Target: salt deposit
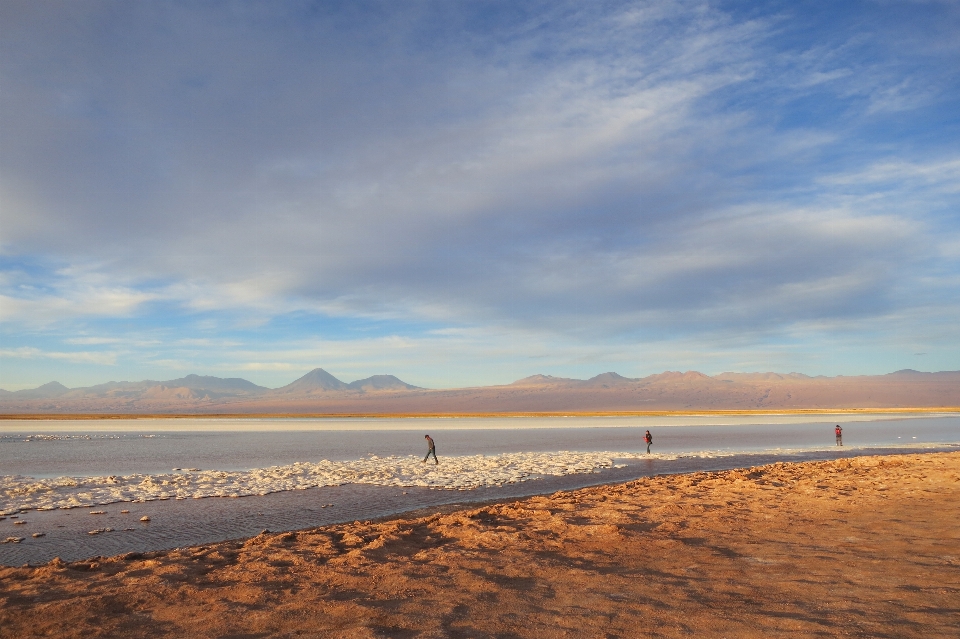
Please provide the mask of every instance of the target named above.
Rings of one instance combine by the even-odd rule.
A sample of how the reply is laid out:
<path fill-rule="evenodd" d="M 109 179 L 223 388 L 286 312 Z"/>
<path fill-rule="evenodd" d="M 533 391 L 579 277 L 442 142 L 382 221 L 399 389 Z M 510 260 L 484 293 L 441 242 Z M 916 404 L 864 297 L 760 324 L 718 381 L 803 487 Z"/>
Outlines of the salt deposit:
<path fill-rule="evenodd" d="M 423 464 L 418 456 L 367 457 L 361 460 L 305 462 L 241 471 L 199 470 L 150 475 L 144 474 L 98 477 L 64 477 L 40 479 L 24 476 L 0 476 L 0 515 L 26 510 L 45 510 L 103 505 L 112 503 L 207 497 L 237 497 L 344 484 L 369 484 L 387 486 L 467 490 L 526 481 L 540 477 L 598 472 L 606 468 L 620 467 L 614 461 L 650 457 L 664 459 L 677 457 L 629 452 L 562 452 L 530 452 L 452 457 L 442 457 L 440 465 Z M 698 456 L 714 456 L 716 453 L 703 453 Z"/>

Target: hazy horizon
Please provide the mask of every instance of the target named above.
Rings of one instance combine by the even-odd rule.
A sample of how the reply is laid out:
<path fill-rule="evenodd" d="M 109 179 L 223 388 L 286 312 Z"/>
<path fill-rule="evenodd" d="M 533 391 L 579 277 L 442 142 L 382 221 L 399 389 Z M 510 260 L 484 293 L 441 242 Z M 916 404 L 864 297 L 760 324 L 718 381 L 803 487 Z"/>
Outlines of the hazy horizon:
<path fill-rule="evenodd" d="M 662 371 L 646 375 L 640 378 L 620 376 L 630 380 L 642 379 L 647 377 L 670 374 L 701 374 L 711 377 L 727 375 L 780 375 L 784 376 L 799 375 L 811 378 L 856 377 L 864 376 L 872 377 L 904 373 L 935 374 L 946 373 L 955 373 L 960 371 L 920 371 L 913 369 L 903 369 L 875 375 L 856 375 L 818 376 L 808 375 L 799 371 L 723 371 L 708 373 L 693 370 L 683 371 Z M 81 386 L 67 387 L 71 390 L 115 383 L 124 384 L 135 384 L 145 382 L 165 383 L 183 380 L 190 377 L 206 378 L 211 377 L 220 380 L 238 379 L 247 382 L 251 382 L 243 377 L 222 377 L 201 373 L 188 373 L 177 378 L 163 379 L 146 378 L 125 380 L 121 379 L 103 380 Z M 277 390 L 298 381 L 315 370 L 323 370 L 338 380 L 348 385 L 368 380 L 377 377 L 393 377 L 402 382 L 407 381 L 389 373 L 378 373 L 347 381 L 319 366 L 306 373 L 275 387 L 269 387 L 258 385 L 267 390 Z M 611 374 L 620 375 L 615 371 L 605 371 L 585 378 L 571 378 L 555 376 L 547 376 L 537 373 L 521 378 L 474 387 L 509 385 L 533 377 L 549 377 L 562 380 L 585 381 Z M 454 390 L 461 387 L 418 387 L 422 390 Z M 26 389 L 13 389 L 16 390 L 31 390 L 50 384 L 61 383 L 57 380 L 50 380 L 44 384 Z M 0 387 L 0 390 L 12 390 Z"/>

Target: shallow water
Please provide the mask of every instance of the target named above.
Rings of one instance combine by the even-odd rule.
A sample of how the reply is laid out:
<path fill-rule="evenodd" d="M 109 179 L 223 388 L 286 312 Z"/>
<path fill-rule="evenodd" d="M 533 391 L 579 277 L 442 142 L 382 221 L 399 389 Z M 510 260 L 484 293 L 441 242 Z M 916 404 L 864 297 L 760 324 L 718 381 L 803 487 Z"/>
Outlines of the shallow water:
<path fill-rule="evenodd" d="M 772 450 L 813 450 L 834 445 L 833 424 L 844 424 L 844 444 L 852 447 L 951 443 L 960 440 L 960 416 L 896 418 L 861 415 L 840 415 L 795 422 L 796 416 L 775 416 L 760 424 L 757 416 L 663 418 L 633 417 L 303 420 L 199 420 L 0 421 L 0 475 L 22 475 L 37 478 L 67 476 L 98 476 L 169 473 L 173 468 L 235 471 L 322 460 L 339 461 L 357 460 L 373 455 L 381 457 L 425 454 L 424 433 L 433 433 L 439 456 L 489 455 L 518 452 L 597 451 L 639 452 L 644 449 L 642 433 L 649 428 L 655 436 L 654 452 L 667 455 L 700 453 L 733 454 Z M 721 424 L 702 424 L 705 419 L 725 421 Z"/>
<path fill-rule="evenodd" d="M 741 467 L 773 462 L 925 450 L 954 450 L 960 447 L 960 416 L 844 421 L 844 448 L 835 447 L 832 422 L 667 426 L 629 426 L 598 419 L 593 427 L 568 427 L 443 429 L 436 420 L 404 420 L 404 430 L 282 430 L 284 421 L 271 422 L 274 431 L 172 431 L 110 432 L 88 427 L 83 431 L 54 428 L 64 422 L 30 423 L 31 429 L 19 432 L 8 429 L 0 436 L 0 472 L 8 505 L 18 488 L 68 475 L 87 488 L 65 489 L 68 497 L 82 503 L 84 496 L 122 483 L 124 477 L 146 475 L 154 485 L 164 476 L 193 477 L 216 471 L 232 471 L 245 481 L 254 476 L 254 496 L 235 498 L 176 499 L 176 493 L 151 501 L 88 500 L 109 505 L 44 511 L 9 509 L 17 514 L 0 521 L 0 540 L 12 536 L 25 538 L 20 544 L 0 544 L 0 564 L 43 563 L 58 555 L 66 560 L 201 544 L 254 535 L 265 529 L 280 531 L 378 517 L 439 505 L 504 499 L 658 474 Z M 304 469 L 295 462 L 322 466 L 345 484 L 286 491 L 292 473 L 269 467 Z M 420 464 L 424 432 L 430 432 L 437 441 L 441 467 Z M 465 490 L 439 490 L 422 484 L 429 477 L 442 477 Z M 372 471 L 363 484 L 338 475 L 346 468 Z M 654 433 L 653 456 L 645 456 L 641 438 L 646 427 Z M 151 499 L 139 483 L 132 482 L 131 499 Z M 114 529 L 91 536 L 90 530 Z M 462 485 L 471 476 L 475 487 Z M 138 522 L 145 514 L 151 522 Z"/>

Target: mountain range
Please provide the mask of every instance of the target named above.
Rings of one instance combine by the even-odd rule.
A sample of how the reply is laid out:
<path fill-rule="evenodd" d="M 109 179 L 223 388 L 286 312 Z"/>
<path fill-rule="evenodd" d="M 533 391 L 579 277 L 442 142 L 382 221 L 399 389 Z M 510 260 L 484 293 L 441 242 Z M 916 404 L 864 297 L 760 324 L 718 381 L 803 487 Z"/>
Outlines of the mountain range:
<path fill-rule="evenodd" d="M 319 367 L 287 385 L 273 390 L 243 379 L 193 375 L 165 381 L 111 382 L 88 387 L 68 388 L 57 382 L 15 392 L 0 390 L 0 414 L 116 413 L 125 414 L 435 414 L 563 412 L 630 412 L 668 410 L 764 410 L 935 407 L 960 407 L 960 371 L 924 372 L 903 370 L 885 375 L 863 376 L 812 377 L 798 373 L 723 373 L 712 377 L 695 371 L 679 372 L 670 371 L 641 378 L 626 378 L 612 371 L 584 380 L 536 374 L 505 385 L 450 389 L 427 389 L 413 386 L 392 375 L 376 375 L 347 384 Z"/>
<path fill-rule="evenodd" d="M 145 380 L 138 382 L 109 382 L 93 386 L 70 389 L 55 381 L 43 385 L 37 388 L 12 392 L 0 389 L 0 400 L 10 398 L 39 399 L 176 397 L 182 399 L 217 399 L 227 397 L 251 397 L 275 394 L 288 395 L 321 393 L 327 391 L 355 391 L 360 392 L 390 390 L 415 390 L 419 388 L 408 384 L 391 375 L 376 375 L 349 383 L 344 383 L 321 368 L 317 368 L 288 385 L 275 389 L 260 386 L 241 378 L 222 378 L 192 374 L 181 378 L 163 381 Z"/>

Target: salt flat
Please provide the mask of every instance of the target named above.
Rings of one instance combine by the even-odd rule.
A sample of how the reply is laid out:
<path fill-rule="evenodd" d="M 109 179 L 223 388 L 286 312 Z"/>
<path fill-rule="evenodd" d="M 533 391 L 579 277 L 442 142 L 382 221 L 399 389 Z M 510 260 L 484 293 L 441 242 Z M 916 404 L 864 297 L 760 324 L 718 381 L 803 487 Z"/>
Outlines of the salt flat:
<path fill-rule="evenodd" d="M 771 413 L 721 414 L 683 414 L 583 416 L 575 414 L 538 417 L 530 416 L 502 417 L 390 417 L 348 418 L 326 417 L 317 418 L 231 417 L 204 418 L 200 417 L 173 418 L 153 417 L 122 419 L 0 419 L 0 433 L 39 432 L 84 432 L 233 431 L 290 430 L 320 431 L 341 430 L 410 430 L 505 429 L 583 428 L 588 427 L 652 427 L 721 425 L 827 423 L 844 423 L 894 419 L 919 419 L 943 416 L 957 416 L 956 412 L 905 412 L 877 412 L 843 411 L 818 413 L 800 412 L 793 414 Z"/>

